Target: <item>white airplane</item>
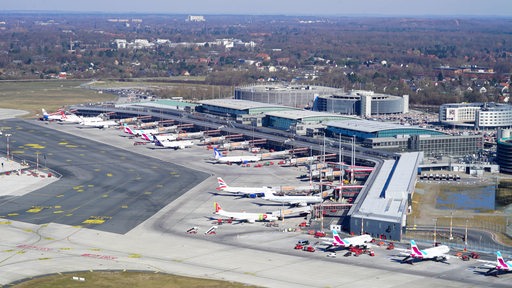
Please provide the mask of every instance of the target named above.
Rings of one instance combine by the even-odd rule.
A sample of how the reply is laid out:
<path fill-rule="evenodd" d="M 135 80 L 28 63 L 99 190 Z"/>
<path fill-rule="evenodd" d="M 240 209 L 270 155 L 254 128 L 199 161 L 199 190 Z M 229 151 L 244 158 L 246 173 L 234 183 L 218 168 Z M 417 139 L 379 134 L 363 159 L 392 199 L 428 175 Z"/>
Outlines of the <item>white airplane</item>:
<path fill-rule="evenodd" d="M 184 149 L 188 147 L 192 147 L 194 144 L 193 142 L 189 140 L 169 141 L 160 141 L 157 140 L 156 144 L 155 142 L 155 145 L 160 146 L 164 148 L 172 148 L 176 150 L 179 149 Z"/>
<path fill-rule="evenodd" d="M 451 256 L 447 254 L 450 250 L 449 246 L 444 245 L 428 248 L 421 250 L 419 249 L 414 240 L 410 241 L 411 246 L 410 250 L 407 256 L 402 261 L 402 263 L 412 263 L 413 259 L 426 260 L 433 260 L 437 262 L 446 262 Z"/>
<path fill-rule="evenodd" d="M 97 128 L 102 129 L 110 127 L 119 125 L 120 124 L 116 121 L 112 120 L 108 120 L 92 121 L 89 120 L 79 123 L 79 128 Z"/>
<path fill-rule="evenodd" d="M 286 203 L 290 205 L 303 206 L 305 206 L 309 204 L 314 204 L 323 202 L 323 198 L 322 197 L 318 195 L 306 196 L 293 196 L 289 195 L 279 196 L 273 194 L 273 192 L 269 191 L 264 191 L 264 197 L 262 197 L 262 199 L 273 202 L 282 203 Z"/>
<path fill-rule="evenodd" d="M 220 191 L 242 195 L 252 198 L 255 198 L 264 194 L 265 191 L 272 191 L 271 188 L 267 187 L 242 187 L 228 186 L 228 185 L 221 177 L 217 177 L 218 182 L 218 186 L 216 189 Z"/>
<path fill-rule="evenodd" d="M 479 260 L 479 262 L 483 262 L 488 263 L 483 265 L 483 267 L 488 268 L 490 269 L 486 272 L 486 274 L 490 274 L 494 273 L 497 277 L 500 272 L 506 272 L 504 273 L 511 272 L 512 270 L 512 261 L 505 261 L 500 252 L 498 251 L 496 252 L 497 258 L 495 262 L 493 261 Z"/>
<path fill-rule="evenodd" d="M 259 155 L 233 156 L 223 156 L 215 147 L 214 150 L 214 157 L 217 163 L 241 163 L 239 164 L 250 162 L 256 162 L 261 160 L 261 156 Z"/>
<path fill-rule="evenodd" d="M 346 248 L 353 246 L 368 246 L 371 242 L 373 239 L 370 235 L 366 234 L 361 235 L 342 239 L 336 230 L 332 229 L 332 235 L 333 233 L 332 239 L 329 240 L 331 241 L 324 241 L 323 244 L 327 244 L 330 246 L 326 249 L 337 247 Z"/>
<path fill-rule="evenodd" d="M 82 118 L 72 113 L 68 114 L 61 110 L 57 112 L 49 114 L 44 108 L 42 108 L 43 118 L 43 120 L 48 121 L 57 121 L 67 123 L 80 123 L 83 121 Z"/>
<path fill-rule="evenodd" d="M 124 124 L 124 132 L 131 135 L 136 136 L 140 136 L 143 134 L 149 135 L 154 134 L 160 133 L 161 132 L 157 130 L 159 129 L 131 129 L 128 125 Z"/>
<path fill-rule="evenodd" d="M 271 214 L 265 213 L 259 213 L 237 212 L 229 212 L 222 209 L 220 205 L 216 202 L 214 204 L 215 211 L 214 214 L 225 217 L 240 221 L 246 221 L 250 223 L 253 223 L 257 221 L 274 221 L 278 220 L 278 217 Z"/>
<path fill-rule="evenodd" d="M 53 113 L 49 114 L 44 108 L 42 108 L 43 118 L 44 121 L 62 121 L 62 116 L 63 112 L 61 111 L 60 111 Z"/>

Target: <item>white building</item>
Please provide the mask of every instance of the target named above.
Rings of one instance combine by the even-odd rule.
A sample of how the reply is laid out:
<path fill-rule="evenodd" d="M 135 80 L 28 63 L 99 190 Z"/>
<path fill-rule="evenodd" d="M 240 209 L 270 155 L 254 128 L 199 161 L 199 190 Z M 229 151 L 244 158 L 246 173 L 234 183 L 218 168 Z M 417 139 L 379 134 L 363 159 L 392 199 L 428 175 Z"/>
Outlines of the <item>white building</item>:
<path fill-rule="evenodd" d="M 439 121 L 443 124 L 453 126 L 462 126 L 479 128 L 483 129 L 490 128 L 508 128 L 512 127 L 512 106 L 508 104 L 492 103 L 451 103 L 449 104 L 444 104 L 440 106 Z"/>

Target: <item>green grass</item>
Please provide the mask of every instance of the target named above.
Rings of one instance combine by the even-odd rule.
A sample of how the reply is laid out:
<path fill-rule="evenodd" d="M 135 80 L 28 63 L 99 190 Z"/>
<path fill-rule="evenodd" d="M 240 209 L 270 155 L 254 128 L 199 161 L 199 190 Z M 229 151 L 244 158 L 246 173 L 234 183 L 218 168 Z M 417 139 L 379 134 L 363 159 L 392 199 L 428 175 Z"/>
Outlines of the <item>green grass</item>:
<path fill-rule="evenodd" d="M 101 94 L 96 91 L 81 88 L 80 85 L 86 81 L 70 80 L 42 80 L 40 81 L 4 81 L 0 82 L 0 108 L 25 110 L 30 112 L 24 117 L 33 117 L 38 114 L 41 114 L 41 108 L 45 108 L 48 111 L 53 111 L 64 106 L 73 104 L 109 101 L 115 99 L 115 96 L 110 94 Z"/>
<path fill-rule="evenodd" d="M 84 288 L 100 287 L 105 288 L 144 287 L 142 288 L 179 288 L 183 287 L 190 288 L 221 288 L 258 287 L 256 286 L 250 286 L 240 283 L 236 283 L 224 281 L 186 277 L 160 273 L 128 272 L 105 272 L 79 272 L 58 274 L 37 278 L 8 287 L 17 288 L 27 288 L 31 287 L 46 288 L 58 288 L 62 287 L 71 288 L 79 287 Z M 80 277 L 86 279 L 83 282 L 75 280 L 72 277 Z"/>

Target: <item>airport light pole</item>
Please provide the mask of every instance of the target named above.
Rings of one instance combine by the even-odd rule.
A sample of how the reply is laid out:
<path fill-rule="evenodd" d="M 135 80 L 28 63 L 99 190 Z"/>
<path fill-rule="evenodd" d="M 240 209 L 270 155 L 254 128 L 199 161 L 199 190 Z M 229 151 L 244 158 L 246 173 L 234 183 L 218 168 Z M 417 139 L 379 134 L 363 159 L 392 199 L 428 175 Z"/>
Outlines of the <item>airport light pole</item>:
<path fill-rule="evenodd" d="M 7 159 L 9 162 L 10 158 L 10 136 L 12 136 L 12 134 L 6 134 L 7 140 L 6 145 L 7 143 L 6 149 Z"/>
<path fill-rule="evenodd" d="M 453 228 L 453 211 L 451 211 L 450 218 L 450 227 L 449 240 L 453 240 L 453 232 L 452 234 Z"/>
<path fill-rule="evenodd" d="M 468 241 L 467 242 L 468 234 L 468 219 L 466 218 L 465 232 L 464 243 L 464 251 L 467 251 L 467 247 Z"/>
<path fill-rule="evenodd" d="M 433 219 L 434 223 L 434 232 L 433 236 L 434 240 L 434 246 L 436 246 L 437 240 L 437 218 L 435 218 Z"/>

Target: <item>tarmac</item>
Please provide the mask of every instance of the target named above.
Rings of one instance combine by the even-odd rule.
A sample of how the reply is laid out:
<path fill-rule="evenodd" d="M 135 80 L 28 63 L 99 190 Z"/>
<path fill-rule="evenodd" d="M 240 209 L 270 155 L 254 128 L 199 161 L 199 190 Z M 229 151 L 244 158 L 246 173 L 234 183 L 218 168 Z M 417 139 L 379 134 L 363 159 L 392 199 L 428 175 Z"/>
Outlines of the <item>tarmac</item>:
<path fill-rule="evenodd" d="M 250 185 L 271 185 L 292 179 L 300 171 L 283 167 L 247 168 L 206 163 L 204 147 L 181 151 L 157 151 L 133 145 L 133 141 L 121 137 L 114 131 L 83 130 L 58 125 L 54 127 L 65 133 L 72 133 L 114 145 L 118 149 L 127 149 L 135 153 L 150 154 L 157 159 L 185 165 L 194 169 L 210 173 L 211 177 L 200 183 L 158 211 L 148 219 L 124 234 L 103 231 L 76 226 L 53 223 L 33 224 L 0 217 L 0 285 L 5 285 L 23 279 L 47 274 L 71 271 L 120 270 L 139 270 L 245 283 L 265 287 L 433 287 L 509 287 L 509 280 L 505 277 L 487 277 L 474 270 L 474 264 L 454 261 L 452 266 L 428 261 L 412 265 L 400 265 L 397 254 L 379 247 L 376 258 L 371 256 L 327 258 L 321 249 L 314 253 L 293 250 L 293 246 L 298 240 L 308 236 L 303 231 L 283 232 L 285 227 L 295 227 L 302 219 L 293 219 L 280 223 L 278 227 L 267 227 L 263 224 L 231 224 L 218 225 L 217 234 L 212 235 L 203 233 L 214 224 L 210 218 L 214 201 L 222 201 L 224 209 L 255 211 L 274 208 L 262 208 L 260 199 L 239 199 L 208 192 L 215 191 L 217 174 L 237 186 Z M 1 197 L 16 197 L 52 183 L 58 178 L 13 174 L 0 176 Z M 186 230 L 193 226 L 199 227 L 198 234 L 187 234 Z M 7 163 L 12 172 L 18 170 L 21 163 Z"/>

